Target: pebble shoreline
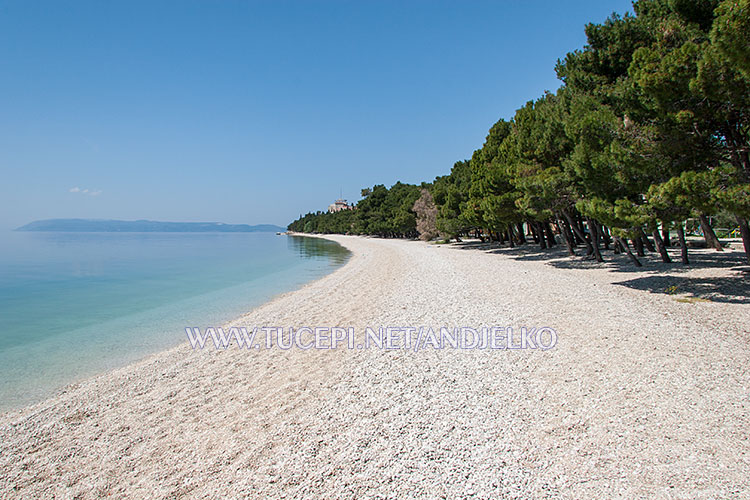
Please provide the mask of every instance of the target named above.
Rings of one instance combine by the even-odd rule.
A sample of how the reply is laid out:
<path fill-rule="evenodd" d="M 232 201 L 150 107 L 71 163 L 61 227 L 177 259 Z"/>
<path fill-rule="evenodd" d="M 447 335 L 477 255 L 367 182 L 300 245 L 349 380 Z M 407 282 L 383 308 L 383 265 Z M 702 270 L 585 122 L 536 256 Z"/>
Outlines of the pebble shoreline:
<path fill-rule="evenodd" d="M 0 415 L 0 490 L 2 498 L 98 498 L 103 496 L 169 498 L 748 498 L 750 479 L 750 301 L 727 285 L 714 294 L 701 284 L 739 279 L 732 266 L 630 270 L 624 256 L 605 266 L 562 258 L 549 262 L 530 250 L 510 252 L 398 240 L 329 236 L 352 251 L 350 262 L 330 275 L 272 300 L 228 325 L 343 326 L 362 332 L 366 326 L 548 326 L 558 332 L 558 344 L 551 350 L 387 350 L 373 349 L 299 350 L 193 350 L 185 344 L 67 388 L 63 393 L 33 406 Z M 678 293 L 657 293 L 673 282 L 701 290 L 708 299 L 694 301 Z"/>

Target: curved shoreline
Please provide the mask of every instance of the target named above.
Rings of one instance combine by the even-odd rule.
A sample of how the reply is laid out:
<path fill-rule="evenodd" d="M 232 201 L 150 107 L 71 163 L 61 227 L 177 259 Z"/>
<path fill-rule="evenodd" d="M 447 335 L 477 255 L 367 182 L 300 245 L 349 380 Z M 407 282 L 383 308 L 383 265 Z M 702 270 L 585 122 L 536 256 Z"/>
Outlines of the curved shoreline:
<path fill-rule="evenodd" d="M 274 248 L 265 252 L 274 267 L 254 264 L 258 269 L 237 269 L 244 263 L 228 260 L 222 269 L 209 254 L 200 262 L 177 262 L 174 267 L 181 266 L 180 281 L 159 274 L 155 268 L 145 270 L 149 277 L 145 284 L 143 279 L 116 276 L 102 288 L 104 295 L 116 286 L 120 296 L 141 297 L 140 304 L 124 308 L 120 308 L 120 301 L 96 301 L 97 297 L 84 295 L 66 299 L 76 305 L 71 314 L 66 310 L 45 311 L 40 317 L 35 316 L 46 304 L 31 298 L 28 306 L 23 308 L 25 325 L 21 332 L 32 338 L 28 343 L 8 346 L 0 352 L 0 377 L 0 414 L 20 410 L 53 397 L 70 386 L 140 361 L 185 342 L 184 328 L 189 325 L 221 326 L 286 293 L 293 291 L 334 271 L 348 260 L 350 252 L 335 242 L 268 235 L 255 235 L 251 240 L 242 239 L 230 244 L 237 249 L 249 243 L 253 249 Z M 213 266 L 210 284 L 204 285 L 199 278 L 190 280 L 195 275 L 208 275 L 201 265 Z M 248 258 L 246 249 L 240 258 L 247 262 L 265 262 L 264 256 Z M 163 290 L 154 293 L 152 283 L 164 283 Z M 16 324 L 20 315 L 10 316 L 11 325 Z M 278 252 L 286 252 L 286 258 L 278 259 Z M 62 324 L 69 324 L 67 329 L 57 327 Z"/>
<path fill-rule="evenodd" d="M 512 255 L 404 241 L 332 236 L 353 253 L 346 265 L 298 290 L 280 296 L 230 324 L 241 326 L 363 326 L 493 326 L 553 326 L 561 337 L 557 347 L 549 352 L 458 350 L 261 350 L 193 351 L 186 343 L 137 363 L 87 381 L 50 400 L 0 418 L 0 489 L 22 497 L 54 496 L 257 497 L 554 497 L 587 498 L 622 496 L 738 498 L 749 489 L 750 416 L 744 404 L 750 384 L 750 303 L 679 302 L 669 295 L 643 292 L 610 268 L 567 269 Z M 692 275 L 730 272 L 698 269 Z"/>
<path fill-rule="evenodd" d="M 11 408 L 0 411 L 0 425 L 4 424 L 16 417 L 21 417 L 36 407 L 42 405 L 64 394 L 74 391 L 98 378 L 106 378 L 118 371 L 133 369 L 137 366 L 148 363 L 154 359 L 163 356 L 173 351 L 181 349 L 188 344 L 183 335 L 177 344 L 148 353 L 136 360 L 100 372 L 85 376 L 78 380 L 73 381 L 59 388 L 52 394 L 39 401 L 35 401 L 15 408 Z M 346 262 L 328 273 L 300 285 L 293 289 L 273 294 L 267 299 L 253 307 L 250 311 L 223 321 L 222 326 L 228 327 L 241 321 L 255 311 L 287 296 L 293 294 L 310 285 L 329 276 L 348 264 L 351 256 L 351 251 Z M 316 237 L 316 236 L 297 233 L 286 233 L 291 236 L 304 237 Z"/>

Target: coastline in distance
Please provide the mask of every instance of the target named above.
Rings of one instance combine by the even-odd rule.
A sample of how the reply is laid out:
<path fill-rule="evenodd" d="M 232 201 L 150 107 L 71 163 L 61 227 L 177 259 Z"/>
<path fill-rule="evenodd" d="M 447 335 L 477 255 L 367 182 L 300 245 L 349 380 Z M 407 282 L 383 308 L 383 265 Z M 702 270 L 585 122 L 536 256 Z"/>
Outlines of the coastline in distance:
<path fill-rule="evenodd" d="M 47 219 L 34 221 L 16 229 L 16 231 L 45 231 L 90 232 L 273 232 L 286 231 L 286 229 L 280 226 L 269 224 L 250 225 L 244 224 L 227 224 L 219 222 L 165 222 L 145 220 L 128 221 L 118 220 L 84 219 Z"/>

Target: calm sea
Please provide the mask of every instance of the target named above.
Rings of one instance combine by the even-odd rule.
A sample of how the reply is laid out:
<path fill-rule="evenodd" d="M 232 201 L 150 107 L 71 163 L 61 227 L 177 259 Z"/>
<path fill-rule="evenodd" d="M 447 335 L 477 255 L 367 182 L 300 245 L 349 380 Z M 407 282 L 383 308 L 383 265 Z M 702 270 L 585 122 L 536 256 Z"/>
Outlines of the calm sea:
<path fill-rule="evenodd" d="M 269 233 L 85 233 L 7 232 L 0 236 L 0 410 L 7 410 L 43 399 L 67 384 L 128 363 L 186 340 L 184 327 L 219 325 L 246 312 L 277 294 L 291 290 L 328 273 L 345 263 L 350 254 L 338 244 L 320 239 L 277 235 Z"/>

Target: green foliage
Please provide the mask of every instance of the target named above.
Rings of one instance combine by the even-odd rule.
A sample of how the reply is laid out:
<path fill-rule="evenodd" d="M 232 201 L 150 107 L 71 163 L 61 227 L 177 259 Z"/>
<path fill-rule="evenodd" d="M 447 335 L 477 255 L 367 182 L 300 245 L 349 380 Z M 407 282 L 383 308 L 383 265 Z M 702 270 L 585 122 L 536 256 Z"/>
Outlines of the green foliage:
<path fill-rule="evenodd" d="M 288 225 L 288 231 L 310 233 L 333 234 L 346 234 L 352 232 L 355 221 L 355 212 L 347 209 L 342 211 L 333 213 L 319 212 L 306 214 Z"/>
<path fill-rule="evenodd" d="M 364 197 L 356 206 L 355 210 L 344 210 L 337 212 L 324 212 L 310 213 L 292 222 L 287 228 L 291 231 L 328 234 L 336 233 L 341 234 L 353 234 L 376 235 L 383 237 L 416 237 L 416 216 L 412 209 L 416 200 L 420 195 L 420 187 L 399 182 L 389 189 L 382 185 L 377 185 L 370 189 L 363 189 L 362 193 Z"/>
<path fill-rule="evenodd" d="M 711 35 L 712 42 L 723 55 L 746 77 L 750 78 L 750 38 L 750 0 L 723 0 L 716 10 L 716 18 L 712 26 Z"/>
<path fill-rule="evenodd" d="M 471 187 L 471 165 L 469 161 L 460 161 L 455 163 L 449 175 L 436 178 L 433 183 L 431 192 L 435 203 L 438 208 L 438 212 L 436 220 L 437 227 L 440 232 L 448 237 L 454 237 L 474 227 L 478 227 L 478 223 L 481 219 L 481 213 L 478 206 L 469 203 L 469 194 Z"/>
<path fill-rule="evenodd" d="M 556 69 L 563 86 L 521 106 L 510 121 L 500 120 L 491 127 L 481 148 L 468 160 L 456 162 L 448 175 L 435 178 L 426 197 L 417 186 L 398 183 L 388 189 L 381 184 L 364 190 L 356 210 L 341 214 L 309 214 L 289 225 L 292 230 L 416 237 L 415 207 L 419 212 L 424 233 L 435 234 L 431 222 L 443 237 L 454 238 L 476 230 L 486 235 L 514 234 L 513 225 L 524 222 L 537 229 L 553 221 L 566 231 L 565 241 L 584 240 L 583 224 L 607 226 L 616 237 L 640 238 L 644 231 L 653 232 L 660 225 L 681 224 L 687 217 L 720 213 L 737 221 L 750 215 L 750 0 L 636 0 L 633 15 L 613 15 L 603 23 L 586 25 L 587 45 L 558 61 Z"/>

